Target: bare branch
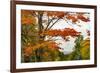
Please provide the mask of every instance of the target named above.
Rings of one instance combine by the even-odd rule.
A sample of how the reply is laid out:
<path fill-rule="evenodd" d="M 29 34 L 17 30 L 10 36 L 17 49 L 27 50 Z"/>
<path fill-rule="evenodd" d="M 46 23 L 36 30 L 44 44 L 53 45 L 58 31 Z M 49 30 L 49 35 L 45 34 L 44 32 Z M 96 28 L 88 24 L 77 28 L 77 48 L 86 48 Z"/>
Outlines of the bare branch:
<path fill-rule="evenodd" d="M 52 18 L 49 22 L 49 16 L 48 18 L 48 23 L 45 29 L 46 30 L 47 30 L 50 24 L 55 18 Z"/>
<path fill-rule="evenodd" d="M 48 23 L 49 24 L 56 18 L 52 18 Z"/>
<path fill-rule="evenodd" d="M 53 25 L 54 27 L 55 24 L 56 23 L 61 19 L 59 18 L 47 29 L 51 29 Z"/>

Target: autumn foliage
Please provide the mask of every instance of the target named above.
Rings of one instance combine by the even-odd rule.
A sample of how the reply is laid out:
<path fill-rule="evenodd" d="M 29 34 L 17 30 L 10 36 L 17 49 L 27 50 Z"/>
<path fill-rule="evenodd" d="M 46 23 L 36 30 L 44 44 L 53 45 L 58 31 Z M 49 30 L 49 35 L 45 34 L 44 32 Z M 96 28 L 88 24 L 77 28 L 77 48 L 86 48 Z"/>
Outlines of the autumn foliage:
<path fill-rule="evenodd" d="M 71 28 L 66 28 L 62 30 L 58 29 L 46 30 L 48 31 L 43 32 L 44 35 L 48 35 L 53 37 L 56 36 L 66 37 L 67 36 L 77 36 L 81 34 L 75 30 Z"/>
<path fill-rule="evenodd" d="M 21 18 L 22 16 L 21 21 L 21 23 L 24 24 L 35 24 L 36 22 L 36 18 L 32 16 L 33 11 L 23 10 L 22 9 L 21 15 L 22 13 Z"/>
<path fill-rule="evenodd" d="M 61 20 L 66 21 L 66 23 L 70 21 L 73 25 L 74 24 L 78 25 L 76 24 L 81 22 L 79 21 L 88 22 L 90 21 L 89 17 L 84 14 L 88 14 L 88 13 L 72 12 L 53 11 L 47 11 L 31 10 L 21 10 L 21 25 L 22 23 L 21 32 L 21 39 L 22 55 L 22 62 L 34 62 L 51 61 L 57 61 L 66 60 L 70 59 L 71 60 L 70 56 L 72 56 L 73 52 L 68 58 L 68 54 L 67 57 L 58 49 L 61 49 L 57 43 L 53 40 L 49 38 L 49 37 L 54 38 L 52 37 L 56 37 L 58 36 L 64 39 L 65 41 L 67 36 L 70 36 L 74 38 L 75 36 L 75 38 L 80 36 L 81 34 L 82 33 L 77 31 L 73 28 L 67 28 L 67 26 L 63 29 L 52 29 L 53 26 L 58 24 L 57 23 Z M 49 40 L 46 40 L 46 37 L 48 36 Z M 88 34 L 89 36 L 90 34 L 89 30 L 88 32 L 87 30 Z M 82 52 L 82 57 L 84 53 L 83 51 L 80 52 Z M 62 57 L 63 56 L 65 56 L 66 58 L 66 59 Z M 78 42 L 78 46 L 79 44 L 79 43 L 82 41 Z M 85 51 L 87 51 L 86 48 Z M 72 59 L 75 60 L 75 59 L 76 58 Z M 85 49 L 81 49 L 83 50 Z M 76 53 L 75 51 L 74 53 Z M 77 43 L 76 44 L 77 46 Z M 77 49 L 76 50 L 77 52 Z"/>
<path fill-rule="evenodd" d="M 81 13 L 77 14 L 67 14 L 66 17 L 67 19 L 72 20 L 73 23 L 75 23 L 79 20 L 86 22 L 89 22 L 90 21 L 89 18 L 85 17 L 84 14 L 79 14 Z"/>
<path fill-rule="evenodd" d="M 65 13 L 63 12 L 50 11 L 51 12 L 47 12 L 47 15 L 51 17 L 58 18 L 60 18 L 64 17 Z"/>

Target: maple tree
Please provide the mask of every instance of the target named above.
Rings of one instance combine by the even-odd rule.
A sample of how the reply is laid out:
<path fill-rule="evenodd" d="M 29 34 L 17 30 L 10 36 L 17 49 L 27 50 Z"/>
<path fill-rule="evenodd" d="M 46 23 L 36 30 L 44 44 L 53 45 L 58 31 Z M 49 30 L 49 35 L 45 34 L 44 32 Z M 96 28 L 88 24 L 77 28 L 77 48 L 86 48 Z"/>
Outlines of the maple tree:
<path fill-rule="evenodd" d="M 56 26 L 58 22 L 62 20 L 66 21 L 66 23 L 68 23 L 70 25 L 69 21 L 70 22 L 77 25 L 77 23 L 80 23 L 80 21 L 87 22 L 89 22 L 90 21 L 88 16 L 84 15 L 89 13 L 72 12 L 68 12 L 56 11 L 47 11 L 31 10 L 21 10 L 21 17 L 22 31 L 21 36 L 22 34 L 22 40 L 25 41 L 21 43 L 25 46 L 22 46 L 23 50 L 22 51 L 24 54 L 21 55 L 24 56 L 25 59 L 24 62 L 30 61 L 28 59 L 32 60 L 33 61 L 32 57 L 33 58 L 34 56 L 34 61 L 42 61 L 42 60 L 45 61 L 43 59 L 41 59 L 41 56 L 48 58 L 48 62 L 49 61 L 56 60 L 60 60 L 60 57 L 55 55 L 59 53 L 60 46 L 59 48 L 58 44 L 53 40 L 49 39 L 50 40 L 45 40 L 46 36 L 55 37 L 55 36 L 59 36 L 63 38 L 65 40 L 67 40 L 67 38 L 65 37 L 69 36 L 74 37 L 78 37 L 80 34 L 80 32 L 77 32 L 75 29 L 71 28 L 67 28 L 67 25 L 66 28 L 62 29 L 52 29 L 52 28 L 55 24 Z M 55 60 L 53 57 L 54 56 L 57 58 Z M 90 34 L 88 30 L 87 33 L 88 31 L 88 35 Z M 53 54 L 54 52 L 54 54 L 53 56 L 50 54 Z M 45 52 L 42 51 L 46 50 L 45 51 Z M 49 58 L 51 58 L 52 56 L 52 59 Z M 53 53 L 51 52 L 53 51 Z M 45 62 L 46 61 L 47 61 L 46 59 Z M 50 52 L 47 52 L 48 51 Z"/>

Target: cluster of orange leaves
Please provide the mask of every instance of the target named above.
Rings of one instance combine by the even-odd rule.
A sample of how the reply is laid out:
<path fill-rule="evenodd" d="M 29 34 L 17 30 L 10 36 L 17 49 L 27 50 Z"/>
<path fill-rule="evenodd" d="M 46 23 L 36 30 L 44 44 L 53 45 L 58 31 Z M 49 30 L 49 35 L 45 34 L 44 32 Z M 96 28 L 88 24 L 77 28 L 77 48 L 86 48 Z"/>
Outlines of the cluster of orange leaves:
<path fill-rule="evenodd" d="M 75 30 L 71 28 L 66 28 L 61 30 L 59 29 L 54 29 L 48 30 L 42 33 L 42 34 L 52 36 L 52 37 L 55 36 L 62 36 L 60 37 L 72 36 L 72 37 L 80 35 L 80 32 L 78 32 Z"/>
<path fill-rule="evenodd" d="M 30 45 L 24 48 L 24 54 L 25 56 L 29 56 L 32 55 L 33 51 L 39 49 L 40 48 L 44 48 L 45 50 L 46 47 L 50 49 L 51 50 L 58 50 L 59 47 L 58 46 L 55 42 L 51 41 L 45 41 L 41 43 L 37 43 L 36 45 Z"/>
<path fill-rule="evenodd" d="M 65 13 L 64 12 L 56 11 L 48 11 L 47 14 L 47 16 L 56 17 L 60 18 L 64 17 Z"/>
<path fill-rule="evenodd" d="M 21 24 L 28 24 L 26 25 L 31 24 L 35 24 L 36 23 L 36 19 L 33 15 L 32 17 L 32 13 L 35 13 L 31 10 L 21 10 Z"/>
<path fill-rule="evenodd" d="M 76 15 L 72 14 L 67 14 L 66 17 L 67 19 L 72 20 L 73 23 L 76 23 L 79 19 L 85 22 L 91 21 L 88 19 L 90 18 L 85 17 L 84 14 L 74 14 Z"/>
<path fill-rule="evenodd" d="M 32 46 L 28 46 L 24 48 L 24 55 L 26 56 L 30 56 L 32 53 Z"/>
<path fill-rule="evenodd" d="M 63 18 L 65 15 L 67 19 L 72 20 L 72 22 L 76 23 L 79 19 L 85 22 L 91 21 L 88 19 L 90 18 L 85 17 L 84 14 L 80 13 L 73 14 L 75 13 L 71 14 L 67 12 L 55 11 L 48 11 L 47 14 L 47 16 L 55 17 L 56 19 L 56 17 L 59 18 Z"/>

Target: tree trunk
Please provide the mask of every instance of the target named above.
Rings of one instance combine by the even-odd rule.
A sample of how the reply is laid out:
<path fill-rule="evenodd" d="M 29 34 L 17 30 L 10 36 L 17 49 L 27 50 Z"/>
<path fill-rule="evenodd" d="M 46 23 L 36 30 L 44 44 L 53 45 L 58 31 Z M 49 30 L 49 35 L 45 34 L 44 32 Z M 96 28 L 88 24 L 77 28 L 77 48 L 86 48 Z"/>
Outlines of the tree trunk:
<path fill-rule="evenodd" d="M 43 13 L 40 13 L 38 19 L 38 25 L 39 33 L 39 42 L 43 41 L 44 40 L 44 36 L 42 36 L 40 35 L 43 31 L 44 28 L 42 22 Z"/>
<path fill-rule="evenodd" d="M 43 28 L 44 28 L 42 24 L 42 21 L 43 13 L 39 13 L 38 16 L 38 41 L 39 39 L 38 43 L 41 44 L 44 40 L 44 36 L 39 35 L 43 32 Z M 41 56 L 43 52 L 42 53 L 42 48 L 38 48 L 35 53 L 36 53 L 37 62 L 41 62 L 42 61 Z"/>

